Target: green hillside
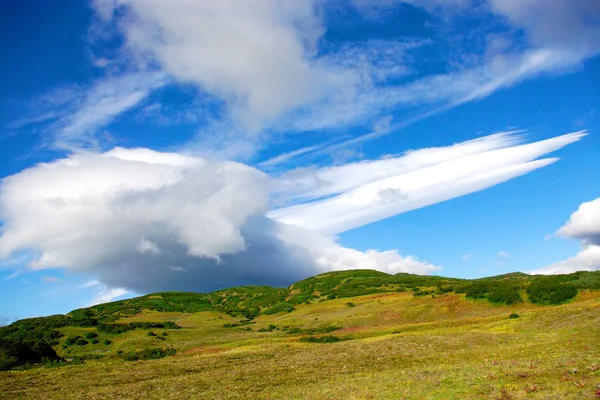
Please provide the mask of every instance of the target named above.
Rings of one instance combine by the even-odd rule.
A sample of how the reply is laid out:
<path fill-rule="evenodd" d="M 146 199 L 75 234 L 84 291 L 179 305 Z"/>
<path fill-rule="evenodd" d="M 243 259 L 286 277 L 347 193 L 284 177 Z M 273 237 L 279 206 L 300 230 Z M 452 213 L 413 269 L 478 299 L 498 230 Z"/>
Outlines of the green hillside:
<path fill-rule="evenodd" d="M 76 310 L 68 314 L 21 320 L 0 329 L 0 371 L 0 398 L 433 398 L 596 398 L 600 393 L 600 272 L 580 272 L 568 275 L 538 276 L 516 273 L 473 280 L 405 274 L 391 275 L 369 269 L 325 273 L 296 283 L 285 289 L 262 286 L 236 287 L 209 293 L 162 292 Z"/>

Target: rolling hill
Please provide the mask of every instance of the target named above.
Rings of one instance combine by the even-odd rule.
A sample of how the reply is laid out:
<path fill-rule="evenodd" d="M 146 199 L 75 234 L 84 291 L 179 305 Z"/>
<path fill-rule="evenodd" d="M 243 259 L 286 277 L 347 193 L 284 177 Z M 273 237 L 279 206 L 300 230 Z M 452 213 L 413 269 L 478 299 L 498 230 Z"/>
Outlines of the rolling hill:
<path fill-rule="evenodd" d="M 236 287 L 209 293 L 164 292 L 78 309 L 62 315 L 21 320 L 0 329 L 0 372 L 0 398 L 88 398 L 92 399 L 121 398 L 432 398 L 442 399 L 489 398 L 509 399 L 532 398 L 600 398 L 600 272 L 578 272 L 570 275 L 538 276 L 516 273 L 473 280 L 405 274 L 391 275 L 369 269 L 325 273 L 296 283 L 285 289 L 263 286 Z"/>

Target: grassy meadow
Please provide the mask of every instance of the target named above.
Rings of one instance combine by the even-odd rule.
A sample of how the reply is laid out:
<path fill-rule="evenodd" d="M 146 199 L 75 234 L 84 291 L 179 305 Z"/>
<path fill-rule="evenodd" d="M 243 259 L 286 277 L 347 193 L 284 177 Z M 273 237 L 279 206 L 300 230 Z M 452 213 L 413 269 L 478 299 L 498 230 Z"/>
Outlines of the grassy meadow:
<path fill-rule="evenodd" d="M 600 399 L 600 290 L 579 289 L 575 297 L 558 305 L 533 304 L 527 300 L 527 293 L 521 288 L 523 301 L 506 305 L 450 291 L 415 295 L 415 291 L 398 291 L 396 286 L 385 284 L 386 290 L 358 296 L 326 299 L 312 287 L 316 297 L 294 305 L 294 311 L 268 313 L 246 318 L 229 310 L 172 311 L 143 308 L 138 312 L 111 318 L 114 324 L 130 324 L 138 322 L 175 322 L 181 329 L 139 328 L 116 334 L 103 332 L 95 326 L 64 326 L 57 329 L 62 335 L 53 347 L 64 361 L 14 369 L 0 373 L 0 398 L 9 399 L 335 399 Z M 176 354 L 157 359 L 128 361 L 123 357 L 148 348 L 174 349 Z M 288 301 L 302 291 L 291 286 L 283 295 L 277 292 L 273 302 Z M 65 345 L 69 338 L 84 337 L 95 335 L 95 343 Z M 234 288 L 225 297 L 237 296 Z M 155 294 L 152 300 L 161 300 L 161 294 Z M 107 306 L 93 313 L 106 312 Z M 433 285 L 418 290 L 435 289 Z"/>

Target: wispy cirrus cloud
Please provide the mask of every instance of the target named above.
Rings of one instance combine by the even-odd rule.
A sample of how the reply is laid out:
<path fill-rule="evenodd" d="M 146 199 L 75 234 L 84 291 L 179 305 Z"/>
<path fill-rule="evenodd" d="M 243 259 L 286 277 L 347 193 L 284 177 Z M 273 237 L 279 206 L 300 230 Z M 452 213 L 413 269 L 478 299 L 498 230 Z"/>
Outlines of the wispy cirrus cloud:
<path fill-rule="evenodd" d="M 164 85 L 166 81 L 162 73 L 140 72 L 126 75 L 103 78 L 86 87 L 66 87 L 58 88 L 35 99 L 28 108 L 27 115 L 10 123 L 7 128 L 17 131 L 37 126 L 42 136 L 41 140 L 44 145 L 56 149 L 64 150 L 95 149 L 104 147 L 106 138 L 102 137 L 102 129 L 115 120 L 118 116 L 140 104 L 148 95 L 151 91 Z"/>
<path fill-rule="evenodd" d="M 568 72 L 599 52 L 600 10 L 595 0 L 577 0 L 570 2 L 530 0 L 524 1 L 389 1 L 373 4 L 359 1 L 351 3 L 365 15 L 379 13 L 403 3 L 424 9 L 433 21 L 459 37 L 454 16 L 474 7 L 473 20 L 494 18 L 496 22 L 483 35 L 489 38 L 456 59 L 431 59 L 432 63 L 446 66 L 433 68 L 420 57 L 427 49 L 451 51 L 455 38 L 406 37 L 401 40 L 370 39 L 332 44 L 325 40 L 327 5 L 312 1 L 292 5 L 268 0 L 257 5 L 243 1 L 224 2 L 213 0 L 194 4 L 181 0 L 167 4 L 157 1 L 97 0 L 91 3 L 102 21 L 95 30 L 113 30 L 124 39 L 120 63 L 129 66 L 127 74 L 106 76 L 87 89 L 66 90 L 68 101 L 57 94 L 52 106 L 15 121 L 10 125 L 17 127 L 43 122 L 51 122 L 45 131 L 46 141 L 63 150 L 102 147 L 102 129 L 121 114 L 137 106 L 153 90 L 170 82 L 191 84 L 226 104 L 226 115 L 217 116 L 224 140 L 206 141 L 206 128 L 196 138 L 206 147 L 231 155 L 254 155 L 283 135 L 309 131 L 321 131 L 326 143 L 351 127 L 365 128 L 390 115 L 394 117 L 388 128 L 327 146 L 318 143 L 280 158 L 270 155 L 267 164 L 282 163 L 306 156 L 336 151 L 401 130 L 407 126 L 468 102 L 480 100 L 496 92 L 541 75 Z M 175 120 L 198 121 L 197 115 L 184 115 L 174 118 L 155 116 L 168 125 Z M 149 112 L 160 113 L 161 104 L 155 102 Z M 203 114 L 207 110 L 193 110 L 192 114 Z M 209 121 L 211 117 L 204 115 L 201 122 Z M 189 143 L 192 152 L 198 146 Z"/>
<path fill-rule="evenodd" d="M 102 287 L 98 290 L 97 290 L 93 298 L 87 305 L 88 307 L 99 304 L 110 302 L 119 298 L 129 293 L 126 289 L 118 288 L 110 288 Z"/>
<path fill-rule="evenodd" d="M 274 210 L 269 213 L 270 217 L 286 223 L 330 234 L 336 234 L 408 211 L 485 189 L 556 162 L 557 158 L 537 159 L 542 156 L 581 139 L 587 133 L 580 131 L 534 143 L 513 145 L 520 138 L 510 133 L 498 134 L 447 148 L 419 150 L 417 154 L 410 153 L 403 157 L 357 163 L 339 167 L 328 168 L 323 171 L 313 171 L 302 177 L 289 180 L 282 179 L 281 187 L 293 191 L 301 198 L 315 198 L 334 195 L 324 199 Z M 422 163 L 412 162 L 420 159 Z"/>

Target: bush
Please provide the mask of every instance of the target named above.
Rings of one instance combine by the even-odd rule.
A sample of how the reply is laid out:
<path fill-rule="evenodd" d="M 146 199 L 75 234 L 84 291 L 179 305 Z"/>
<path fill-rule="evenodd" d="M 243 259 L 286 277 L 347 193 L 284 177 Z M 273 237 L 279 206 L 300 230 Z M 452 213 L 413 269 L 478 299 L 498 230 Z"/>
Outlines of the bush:
<path fill-rule="evenodd" d="M 498 285 L 492 288 L 491 289 L 486 298 L 491 302 L 496 303 L 503 303 L 509 305 L 522 302 L 522 299 L 519 293 L 519 290 L 517 286 L 505 284 L 506 285 Z"/>
<path fill-rule="evenodd" d="M 80 346 L 84 346 L 88 344 L 89 342 L 86 340 L 82 338 L 80 338 L 75 341 L 76 346 L 77 345 Z"/>
<path fill-rule="evenodd" d="M 519 318 L 519 315 L 515 313 L 511 313 L 509 316 L 509 319 L 515 319 Z"/>
<path fill-rule="evenodd" d="M 60 359 L 50 345 L 43 341 L 31 343 L 22 343 L 10 340 L 0 339 L 0 371 L 10 370 L 15 367 L 33 364 Z"/>
<path fill-rule="evenodd" d="M 156 336 L 156 334 L 152 331 L 150 331 L 146 334 L 151 337 Z"/>
<path fill-rule="evenodd" d="M 82 337 L 78 335 L 76 336 L 71 336 L 66 339 L 65 344 L 65 345 L 69 346 L 75 344 L 77 340 L 81 338 Z"/>
<path fill-rule="evenodd" d="M 128 331 L 138 329 L 150 329 L 154 328 L 171 329 L 178 329 L 182 328 L 175 323 L 171 321 L 165 322 L 134 322 L 126 324 L 120 324 L 116 323 L 112 324 L 102 324 L 98 325 L 97 330 L 100 332 L 112 334 L 119 334 Z"/>
<path fill-rule="evenodd" d="M 300 341 L 304 342 L 317 343 L 333 343 L 341 341 L 342 339 L 336 336 L 328 335 L 326 336 L 322 336 L 318 337 L 312 336 L 306 336 L 301 338 Z"/>
<path fill-rule="evenodd" d="M 108 340 L 104 340 L 104 345 L 109 345 L 113 342 L 112 341 L 107 339 Z"/>
<path fill-rule="evenodd" d="M 132 352 L 122 357 L 124 359 L 128 361 L 147 360 L 159 359 L 168 356 L 174 355 L 177 350 L 173 349 L 147 348 L 137 352 Z"/>
<path fill-rule="evenodd" d="M 357 305 L 351 302 L 347 302 L 346 305 L 346 306 L 350 307 L 354 307 Z"/>
<path fill-rule="evenodd" d="M 573 298 L 577 295 L 577 290 L 571 283 L 561 283 L 551 276 L 547 278 L 538 279 L 531 283 L 527 289 L 529 299 L 532 303 L 545 304 L 561 304 Z"/>
<path fill-rule="evenodd" d="M 90 339 L 99 337 L 98 336 L 98 334 L 94 332 L 89 332 L 85 334 L 85 338 Z"/>
<path fill-rule="evenodd" d="M 270 315 L 282 312 L 288 312 L 288 313 L 295 310 L 295 309 L 291 304 L 284 302 L 278 302 L 269 308 L 261 312 L 266 315 Z"/>
<path fill-rule="evenodd" d="M 95 344 L 99 343 L 99 340 L 97 338 L 93 338 L 89 341 L 93 344 Z"/>
<path fill-rule="evenodd" d="M 479 299 L 485 298 L 486 295 L 488 291 L 488 285 L 485 283 L 479 282 L 468 285 L 464 289 L 463 287 L 464 292 L 468 298 Z"/>

